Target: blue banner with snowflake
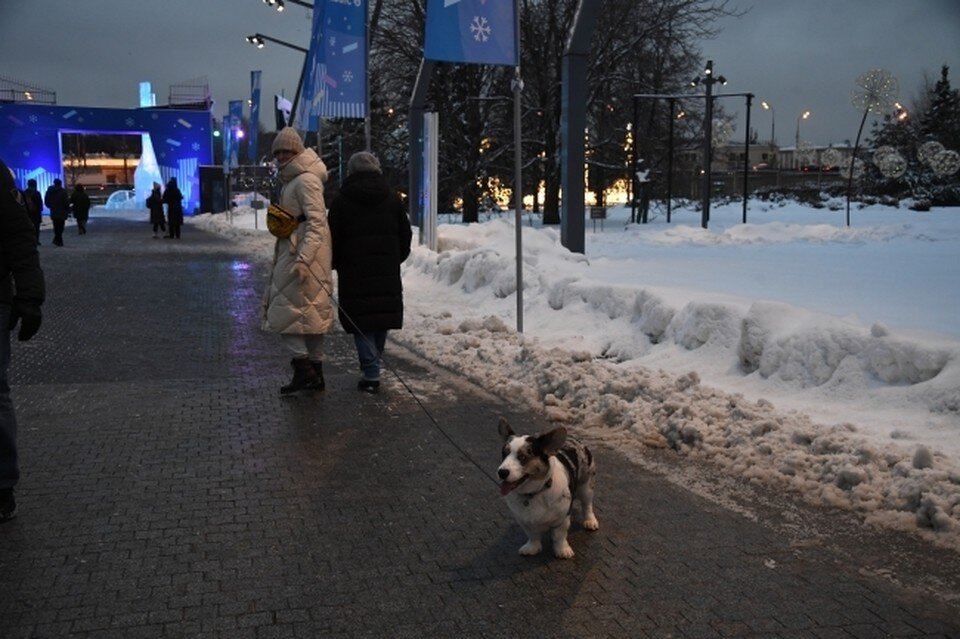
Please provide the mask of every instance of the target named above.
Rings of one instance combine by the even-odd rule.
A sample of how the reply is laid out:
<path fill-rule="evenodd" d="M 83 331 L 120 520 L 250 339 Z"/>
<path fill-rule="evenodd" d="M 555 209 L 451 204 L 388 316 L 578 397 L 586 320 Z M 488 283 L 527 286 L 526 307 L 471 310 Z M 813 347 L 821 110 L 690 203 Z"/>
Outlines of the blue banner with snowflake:
<path fill-rule="evenodd" d="M 502 65 L 516 65 L 518 61 L 518 47 L 516 29 L 516 0 L 427 0 L 424 55 L 427 59 L 452 62 Z"/>
<path fill-rule="evenodd" d="M 318 0 L 314 5 L 314 22 L 307 68 L 301 93 L 301 101 L 297 119 L 301 126 L 309 130 L 318 130 L 319 117 L 352 118 L 365 118 L 367 110 L 367 57 L 366 34 L 367 0 Z"/>

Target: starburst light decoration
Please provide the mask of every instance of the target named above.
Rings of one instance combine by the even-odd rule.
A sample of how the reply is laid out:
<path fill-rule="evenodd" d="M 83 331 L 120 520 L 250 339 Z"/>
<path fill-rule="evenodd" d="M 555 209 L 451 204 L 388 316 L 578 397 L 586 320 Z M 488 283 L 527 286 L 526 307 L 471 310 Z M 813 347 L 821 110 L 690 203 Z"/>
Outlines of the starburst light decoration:
<path fill-rule="evenodd" d="M 944 150 L 939 153 L 930 161 L 930 165 L 934 172 L 940 177 L 947 177 L 957 173 L 960 168 L 960 155 L 956 151 L 948 150 Z"/>
<path fill-rule="evenodd" d="M 863 174 L 865 167 L 864 161 L 858 158 L 854 159 L 851 158 L 844 161 L 840 166 L 840 172 L 842 176 L 848 179 L 859 179 Z"/>
<path fill-rule="evenodd" d="M 927 141 L 918 148 L 917 156 L 920 161 L 926 164 L 930 164 L 937 155 L 945 150 L 945 148 L 939 141 Z"/>
<path fill-rule="evenodd" d="M 889 72 L 882 69 L 874 69 L 863 74 L 855 80 L 856 87 L 851 94 L 851 104 L 859 110 L 872 112 L 877 115 L 882 115 L 892 109 L 899 95 L 898 80 Z"/>
<path fill-rule="evenodd" d="M 731 138 L 734 130 L 732 124 L 726 120 L 714 120 L 712 124 L 712 143 L 715 147 L 725 145 Z"/>
<path fill-rule="evenodd" d="M 894 152 L 883 156 L 878 166 L 882 174 L 889 179 L 896 179 L 902 176 L 905 172 L 907 167 L 907 163 L 904 157 L 898 152 Z"/>
<path fill-rule="evenodd" d="M 829 148 L 822 153 L 821 158 L 821 165 L 831 167 L 839 166 L 842 161 L 843 157 L 840 151 L 833 148 Z"/>

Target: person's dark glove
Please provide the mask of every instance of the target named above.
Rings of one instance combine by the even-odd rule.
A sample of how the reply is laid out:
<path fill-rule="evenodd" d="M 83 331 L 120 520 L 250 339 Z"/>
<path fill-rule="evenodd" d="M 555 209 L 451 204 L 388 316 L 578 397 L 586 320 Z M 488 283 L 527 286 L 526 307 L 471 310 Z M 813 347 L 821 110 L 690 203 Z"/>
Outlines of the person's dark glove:
<path fill-rule="evenodd" d="M 28 302 L 20 301 L 14 301 L 11 310 L 8 330 L 14 330 L 19 320 L 20 326 L 18 336 L 18 340 L 23 341 L 27 341 L 35 335 L 41 326 L 42 318 L 41 310 L 39 305 Z"/>

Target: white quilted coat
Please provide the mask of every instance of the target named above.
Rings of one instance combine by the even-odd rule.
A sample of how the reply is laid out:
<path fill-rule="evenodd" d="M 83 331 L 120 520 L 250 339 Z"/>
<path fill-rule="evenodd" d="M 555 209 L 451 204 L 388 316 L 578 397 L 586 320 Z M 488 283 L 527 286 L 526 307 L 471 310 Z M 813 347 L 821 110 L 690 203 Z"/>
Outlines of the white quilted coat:
<path fill-rule="evenodd" d="M 280 206 L 297 216 L 304 213 L 306 218 L 289 238 L 276 240 L 270 280 L 262 302 L 262 327 L 264 331 L 287 334 L 319 334 L 328 332 L 333 325 L 335 317 L 329 294 L 334 288 L 331 280 L 332 260 L 331 238 L 323 194 L 323 186 L 327 173 L 325 165 L 312 149 L 307 148 L 280 169 L 279 176 L 281 183 Z M 297 263 L 309 266 L 309 273 L 302 283 L 295 267 Z"/>

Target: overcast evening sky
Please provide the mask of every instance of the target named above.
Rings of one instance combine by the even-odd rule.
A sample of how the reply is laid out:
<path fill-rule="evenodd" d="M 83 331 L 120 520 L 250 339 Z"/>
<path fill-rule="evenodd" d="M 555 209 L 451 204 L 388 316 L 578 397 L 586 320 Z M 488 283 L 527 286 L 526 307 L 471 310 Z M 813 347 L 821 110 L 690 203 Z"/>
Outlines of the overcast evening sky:
<path fill-rule="evenodd" d="M 206 76 L 215 101 L 214 114 L 223 116 L 229 100 L 249 98 L 250 70 L 263 70 L 262 122 L 269 126 L 273 94 L 283 92 L 292 100 L 301 69 L 303 53 L 270 43 L 261 51 L 245 42 L 245 36 L 258 32 L 307 48 L 310 34 L 309 11 L 290 2 L 282 14 L 255 0 L 0 0 L 0 75 L 54 90 L 59 105 L 121 107 L 137 107 L 139 81 L 151 81 L 159 104 L 166 104 L 170 85 Z M 860 116 L 849 103 L 854 80 L 869 69 L 881 68 L 892 72 L 900 83 L 901 102 L 907 107 L 918 95 L 924 74 L 936 81 L 943 63 L 950 66 L 952 87 L 960 87 L 960 0 L 730 0 L 730 8 L 749 11 L 742 17 L 721 20 L 719 37 L 702 43 L 703 54 L 729 82 L 718 91 L 755 94 L 751 125 L 765 142 L 774 124 L 778 144 L 793 145 L 799 113 L 810 109 L 811 117 L 800 124 L 800 138 L 818 145 L 854 139 Z M 740 118 L 735 139 L 742 139 L 743 99 L 726 98 L 723 107 Z M 773 106 L 774 114 L 760 109 L 761 99 Z"/>

